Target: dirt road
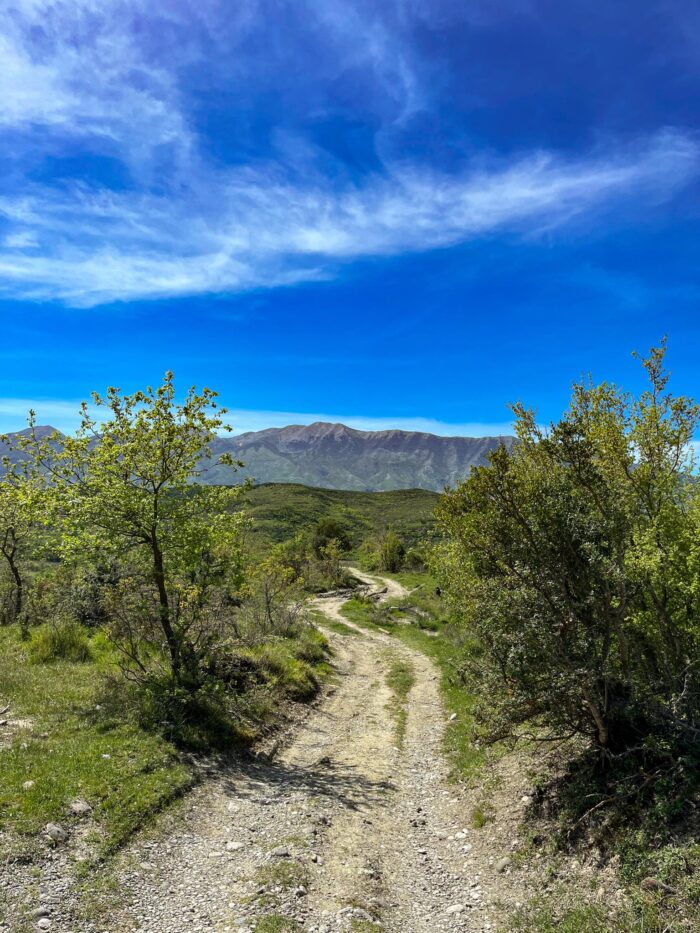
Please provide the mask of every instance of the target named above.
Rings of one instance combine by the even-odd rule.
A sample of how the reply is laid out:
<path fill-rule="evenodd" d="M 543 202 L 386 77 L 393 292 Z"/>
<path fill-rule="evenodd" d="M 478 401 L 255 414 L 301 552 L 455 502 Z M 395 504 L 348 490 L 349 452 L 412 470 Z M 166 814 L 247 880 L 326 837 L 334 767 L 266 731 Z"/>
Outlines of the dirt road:
<path fill-rule="evenodd" d="M 436 670 L 426 657 L 379 633 L 357 630 L 350 635 L 332 634 L 337 680 L 286 749 L 271 760 L 260 760 L 212 777 L 190 796 L 179 812 L 163 818 L 157 832 L 134 843 L 117 866 L 118 879 L 108 914 L 97 920 L 72 918 L 66 925 L 57 920 L 53 930 L 167 933 L 187 931 L 280 931 L 421 933 L 492 930 L 490 895 L 481 877 L 496 879 L 496 869 L 481 851 L 462 799 L 448 781 L 439 745 L 448 714 L 441 705 Z M 413 670 L 414 682 L 405 704 L 405 736 L 397 745 L 396 703 L 386 677 L 397 660 Z M 324 599 L 316 604 L 328 617 L 340 620 L 341 599 Z M 403 595 L 398 583 L 387 581 L 387 599 Z"/>

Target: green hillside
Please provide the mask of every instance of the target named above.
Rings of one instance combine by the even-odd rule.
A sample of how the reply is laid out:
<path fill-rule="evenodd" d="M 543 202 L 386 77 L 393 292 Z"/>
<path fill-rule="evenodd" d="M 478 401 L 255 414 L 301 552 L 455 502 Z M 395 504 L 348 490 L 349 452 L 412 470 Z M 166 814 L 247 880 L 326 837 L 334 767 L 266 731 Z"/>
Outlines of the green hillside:
<path fill-rule="evenodd" d="M 309 487 L 296 484 L 263 484 L 250 489 L 243 506 L 253 521 L 254 535 L 278 542 L 294 536 L 298 532 L 314 526 L 321 518 L 332 516 L 345 525 L 355 547 L 368 535 L 386 528 L 392 528 L 409 544 L 431 535 L 434 527 L 434 510 L 439 498 L 437 493 L 419 489 L 372 492 L 340 491 Z"/>

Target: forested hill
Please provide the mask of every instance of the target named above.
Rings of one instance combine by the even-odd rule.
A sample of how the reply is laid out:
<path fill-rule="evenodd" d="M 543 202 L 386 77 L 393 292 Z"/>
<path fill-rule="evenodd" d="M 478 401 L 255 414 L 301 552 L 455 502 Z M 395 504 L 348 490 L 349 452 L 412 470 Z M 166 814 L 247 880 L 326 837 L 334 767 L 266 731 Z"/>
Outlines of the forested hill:
<path fill-rule="evenodd" d="M 483 437 L 443 437 L 427 433 L 392 430 L 372 432 L 356 430 L 341 424 L 319 422 L 306 426 L 291 426 L 247 433 L 231 438 L 223 438 L 215 443 L 215 453 L 231 452 L 246 465 L 238 476 L 251 477 L 258 483 L 293 483 L 322 488 L 362 491 L 384 491 L 402 489 L 422 489 L 439 491 L 466 478 L 472 467 L 486 463 L 488 454 L 502 443 L 510 446 L 514 439 L 507 436 Z M 204 474 L 204 482 L 223 483 L 229 471 L 213 465 Z"/>
<path fill-rule="evenodd" d="M 290 483 L 328 489 L 358 491 L 386 491 L 404 489 L 418 489 L 441 491 L 447 486 L 454 486 L 468 476 L 472 467 L 485 464 L 489 453 L 501 444 L 512 445 L 514 438 L 507 436 L 478 437 L 444 437 L 427 433 L 392 430 L 372 432 L 356 430 L 341 424 L 317 422 L 308 426 L 295 425 L 221 437 L 213 445 L 213 462 L 205 465 L 199 481 L 208 484 L 225 484 L 249 478 L 256 483 Z M 233 474 L 230 468 L 215 463 L 222 453 L 229 453 L 244 463 L 244 468 Z M 54 429 L 40 426 L 38 433 L 45 435 Z M 11 460 L 18 455 L 9 450 Z M 9 453 L 5 445 L 0 454 Z"/>

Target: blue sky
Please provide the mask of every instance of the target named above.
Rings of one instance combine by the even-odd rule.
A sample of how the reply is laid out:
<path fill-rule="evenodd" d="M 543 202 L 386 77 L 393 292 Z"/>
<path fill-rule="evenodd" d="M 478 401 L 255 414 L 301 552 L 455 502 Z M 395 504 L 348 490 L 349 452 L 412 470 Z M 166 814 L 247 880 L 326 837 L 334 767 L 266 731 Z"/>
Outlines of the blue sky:
<path fill-rule="evenodd" d="M 69 428 L 77 401 L 110 383 L 132 391 L 173 369 L 180 383 L 218 388 L 238 430 L 330 418 L 362 427 L 412 427 L 448 433 L 492 433 L 508 430 L 508 401 L 525 400 L 547 421 L 564 408 L 570 383 L 584 371 L 637 388 L 642 382 L 631 355 L 668 335 L 675 390 L 698 395 L 700 199 L 700 7 L 685 0 L 597 3 L 586 0 L 315 0 L 7 0 L 0 26 L 0 305 L 4 338 L 0 351 L 0 430 L 20 428 L 31 405 L 45 422 Z"/>

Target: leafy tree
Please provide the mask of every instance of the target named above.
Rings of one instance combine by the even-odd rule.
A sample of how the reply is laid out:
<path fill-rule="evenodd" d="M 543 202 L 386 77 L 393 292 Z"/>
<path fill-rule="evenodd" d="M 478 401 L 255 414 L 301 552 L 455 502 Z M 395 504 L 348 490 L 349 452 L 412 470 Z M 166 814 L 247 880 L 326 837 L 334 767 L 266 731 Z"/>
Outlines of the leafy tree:
<path fill-rule="evenodd" d="M 62 553 L 65 559 L 90 559 L 106 563 L 118 560 L 134 580 L 126 584 L 134 610 L 138 603 L 146 613 L 152 595 L 157 623 L 175 684 L 197 687 L 202 643 L 197 627 L 206 611 L 212 587 L 237 569 L 242 516 L 230 511 L 239 494 L 239 489 L 193 486 L 202 459 L 210 456 L 210 444 L 218 431 L 228 429 L 222 419 L 225 409 L 217 408 L 215 392 L 205 388 L 199 394 L 191 387 L 183 403 L 177 405 L 172 373 L 167 373 L 161 387 L 123 396 L 118 388 L 109 388 L 105 397 L 93 394 L 93 405 L 107 417 L 101 424 L 90 415 L 87 403 L 82 405 L 80 426 L 74 436 L 66 437 L 58 433 L 48 438 L 37 435 L 34 414 L 30 413 L 30 433 L 21 443 L 38 469 L 50 478 L 54 490 L 55 518 L 62 530 Z M 234 466 L 229 456 L 219 461 Z"/>
<path fill-rule="evenodd" d="M 588 737 L 607 757 L 644 744 L 653 733 L 697 742 L 700 710 L 700 570 L 698 542 L 700 496 L 687 449 L 700 417 L 693 401 L 667 394 L 663 347 L 654 349 L 645 363 L 650 386 L 637 399 L 611 385 L 577 384 L 563 420 L 544 431 L 538 427 L 532 412 L 515 405 L 518 442 L 510 451 L 502 447 L 462 485 L 442 498 L 438 518 L 448 537 L 434 569 L 478 646 L 466 665 L 489 703 L 482 703 L 481 714 L 493 738 L 510 734 L 526 720 L 543 722 L 551 737 L 578 734 Z"/>
<path fill-rule="evenodd" d="M 321 557 L 324 550 L 331 541 L 336 541 L 339 549 L 344 552 L 351 550 L 351 543 L 347 533 L 343 526 L 336 520 L 330 517 L 325 517 L 318 522 L 315 528 L 312 543 L 313 550 L 317 557 Z"/>
<path fill-rule="evenodd" d="M 332 586 L 338 586 L 343 582 L 344 576 L 341 565 L 342 550 L 336 538 L 332 538 L 328 542 L 322 549 L 318 561 L 318 565 L 322 578 Z"/>

